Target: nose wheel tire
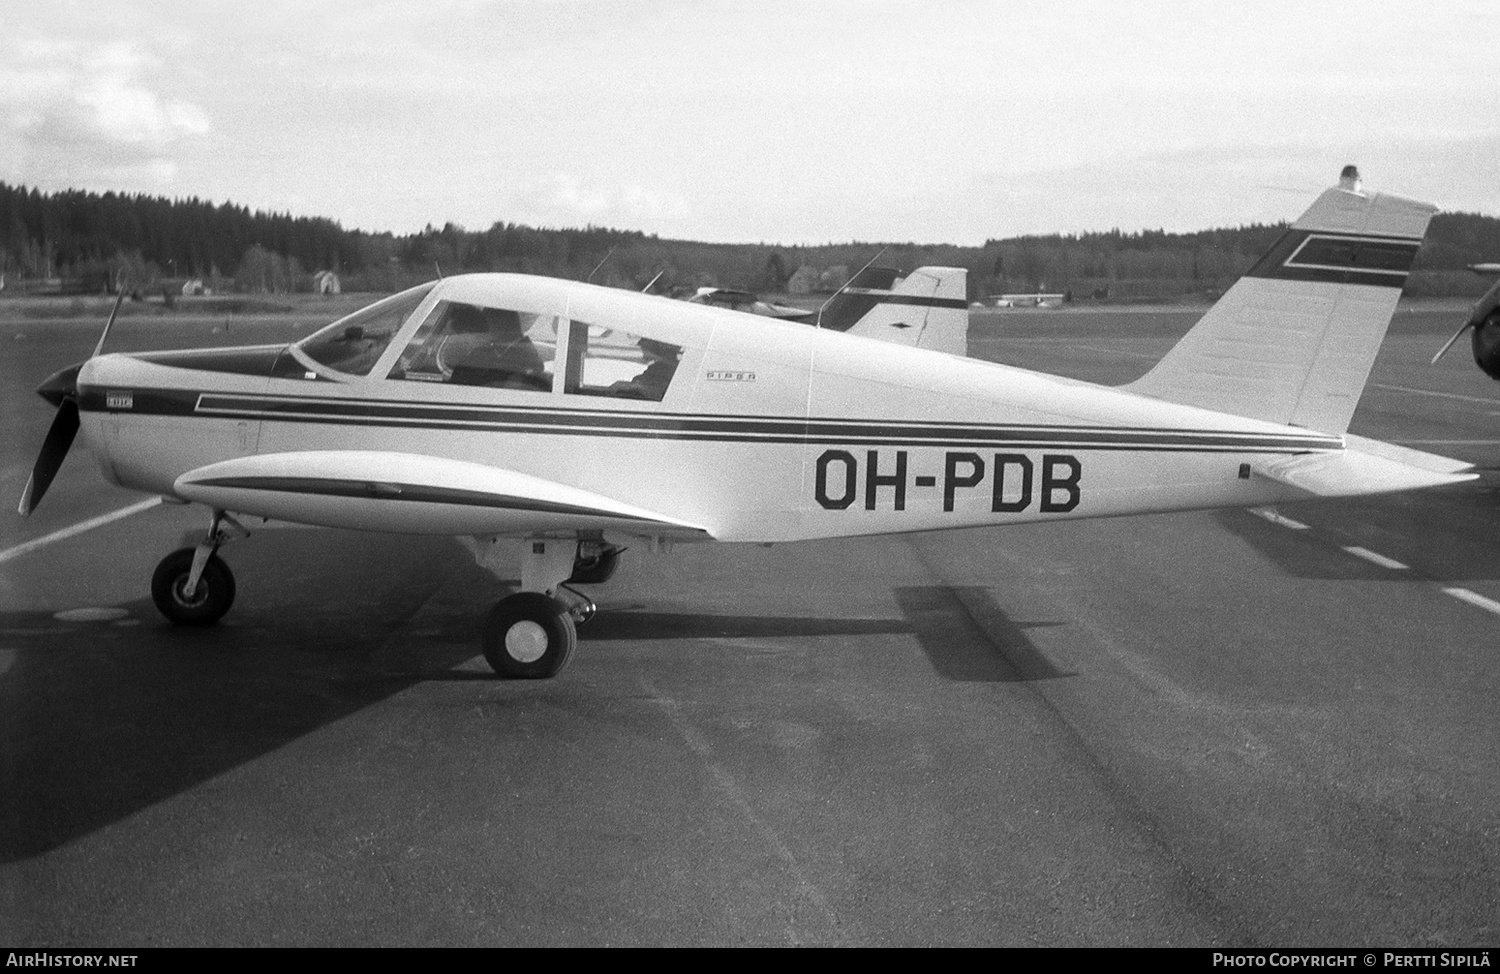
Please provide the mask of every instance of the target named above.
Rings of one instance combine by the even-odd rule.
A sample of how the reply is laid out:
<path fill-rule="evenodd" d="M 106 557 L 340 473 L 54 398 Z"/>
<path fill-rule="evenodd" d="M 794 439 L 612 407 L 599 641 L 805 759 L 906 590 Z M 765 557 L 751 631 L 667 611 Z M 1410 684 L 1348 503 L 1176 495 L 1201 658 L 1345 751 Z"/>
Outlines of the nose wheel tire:
<path fill-rule="evenodd" d="M 485 658 L 495 672 L 504 677 L 529 679 L 548 678 L 559 672 L 567 662 L 576 644 L 576 627 L 567 607 L 559 601 L 539 593 L 524 592 L 510 596 L 496 604 L 485 620 L 482 636 L 482 647 Z"/>
<path fill-rule="evenodd" d="M 153 601 L 163 616 L 176 625 L 200 626 L 214 623 L 228 611 L 235 597 L 235 582 L 230 569 L 216 555 L 209 557 L 196 587 L 191 593 L 186 589 L 195 553 L 194 548 L 184 548 L 170 554 L 159 563 L 153 575 L 151 587 Z"/>

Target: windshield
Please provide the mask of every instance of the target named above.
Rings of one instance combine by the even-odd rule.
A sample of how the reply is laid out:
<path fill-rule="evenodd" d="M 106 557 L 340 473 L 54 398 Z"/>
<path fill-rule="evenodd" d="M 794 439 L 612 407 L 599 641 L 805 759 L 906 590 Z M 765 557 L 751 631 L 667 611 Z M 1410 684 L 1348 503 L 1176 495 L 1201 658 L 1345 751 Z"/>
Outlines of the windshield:
<path fill-rule="evenodd" d="M 403 324 L 437 282 L 430 282 L 386 298 L 335 322 L 305 339 L 296 347 L 317 363 L 346 374 L 360 376 L 368 374 Z"/>

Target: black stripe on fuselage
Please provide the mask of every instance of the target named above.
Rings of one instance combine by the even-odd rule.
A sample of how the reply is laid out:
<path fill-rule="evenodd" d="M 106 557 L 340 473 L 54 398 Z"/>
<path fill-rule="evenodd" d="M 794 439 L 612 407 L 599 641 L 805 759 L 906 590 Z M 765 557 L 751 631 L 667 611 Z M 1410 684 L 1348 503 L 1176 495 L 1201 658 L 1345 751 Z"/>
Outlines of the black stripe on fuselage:
<path fill-rule="evenodd" d="M 321 397 L 207 393 L 190 390 L 131 389 L 133 404 L 129 410 L 107 410 L 106 388 L 83 387 L 79 394 L 84 412 L 128 412 L 136 414 L 207 417 L 293 423 L 455 431 L 834 446 L 996 447 L 1163 451 L 1246 452 L 1300 452 L 1343 448 L 1342 438 L 1313 434 L 1265 434 L 1218 430 L 1140 427 L 1122 428 L 1028 424 L 970 424 L 927 421 L 738 416 L 591 410 L 574 408 L 462 405 Z"/>
<path fill-rule="evenodd" d="M 1403 286 L 1422 243 L 1416 238 L 1297 229 L 1287 231 L 1244 276 L 1255 278 L 1347 284 L 1360 284 L 1399 288 Z"/>

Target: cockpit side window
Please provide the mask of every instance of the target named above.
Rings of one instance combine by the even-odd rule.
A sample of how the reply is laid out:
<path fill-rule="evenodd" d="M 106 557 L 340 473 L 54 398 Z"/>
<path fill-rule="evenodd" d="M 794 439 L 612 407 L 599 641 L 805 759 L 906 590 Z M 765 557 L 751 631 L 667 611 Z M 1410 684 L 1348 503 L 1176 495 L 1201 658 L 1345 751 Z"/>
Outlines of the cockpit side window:
<path fill-rule="evenodd" d="M 421 303 L 436 282 L 432 282 L 386 298 L 338 321 L 303 340 L 297 348 L 314 361 L 329 368 L 349 375 L 360 376 L 368 375 L 400 328 Z"/>
<path fill-rule="evenodd" d="M 391 379 L 538 391 L 552 390 L 557 338 L 554 317 L 459 302 L 441 302 L 417 330 L 389 375 Z"/>
<path fill-rule="evenodd" d="M 569 393 L 661 402 L 676 371 L 683 352 L 682 346 L 640 336 L 624 331 L 573 321 L 570 326 L 568 360 L 564 389 Z"/>

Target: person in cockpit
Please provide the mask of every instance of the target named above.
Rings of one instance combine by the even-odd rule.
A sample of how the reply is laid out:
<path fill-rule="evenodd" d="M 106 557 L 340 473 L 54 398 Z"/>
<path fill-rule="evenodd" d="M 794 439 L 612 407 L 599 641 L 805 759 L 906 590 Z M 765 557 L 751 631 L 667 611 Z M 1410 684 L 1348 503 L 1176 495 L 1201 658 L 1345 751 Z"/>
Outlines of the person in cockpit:
<path fill-rule="evenodd" d="M 551 379 L 535 346 L 523 331 L 518 313 L 510 310 L 455 304 L 451 310 L 450 335 L 474 335 L 477 340 L 457 358 L 448 381 L 455 384 L 545 390 L 551 389 Z"/>
<path fill-rule="evenodd" d="M 630 380 L 616 383 L 610 388 L 612 394 L 625 398 L 637 398 L 653 401 L 661 401 L 678 365 L 681 352 L 680 347 L 648 338 L 643 338 L 637 343 L 647 367 Z"/>

